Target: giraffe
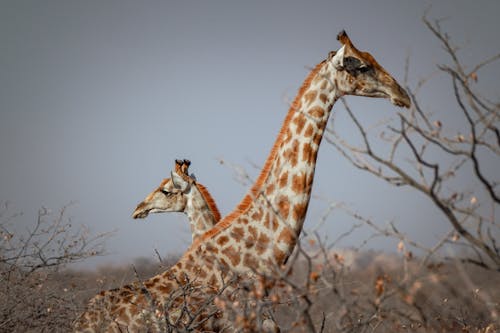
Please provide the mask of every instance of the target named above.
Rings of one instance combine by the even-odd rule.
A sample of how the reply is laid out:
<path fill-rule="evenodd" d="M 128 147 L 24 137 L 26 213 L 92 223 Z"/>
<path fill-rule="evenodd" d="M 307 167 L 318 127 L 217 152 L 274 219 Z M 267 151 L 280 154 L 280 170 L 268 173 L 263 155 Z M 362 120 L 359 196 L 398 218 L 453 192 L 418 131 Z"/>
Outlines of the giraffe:
<path fill-rule="evenodd" d="M 145 218 L 151 213 L 178 212 L 184 212 L 188 217 L 191 227 L 193 241 L 195 240 L 212 227 L 219 221 L 221 217 L 215 201 L 205 186 L 196 181 L 194 176 L 190 176 L 188 169 L 191 163 L 189 160 L 175 160 L 175 168 L 171 175 L 171 179 L 165 179 L 161 182 L 160 186 L 148 195 L 137 207 L 132 215 L 133 218 Z M 270 332 L 279 332 L 279 328 L 269 312 L 263 316 L 263 325 Z M 180 177 L 185 180 L 188 185 L 185 189 L 179 179 Z"/>
<path fill-rule="evenodd" d="M 189 219 L 193 241 L 216 224 L 221 218 L 221 216 L 214 199 L 206 187 L 195 180 L 195 178 L 189 175 L 188 169 L 191 163 L 189 160 L 175 160 L 175 169 L 171 174 L 171 178 L 163 180 L 158 188 L 149 194 L 142 202 L 138 204 L 132 215 L 134 219 L 145 218 L 151 213 L 176 212 L 184 212 Z"/>
<path fill-rule="evenodd" d="M 197 330 L 221 331 L 228 327 L 223 314 L 217 313 L 208 320 L 206 309 L 202 309 L 201 297 L 209 298 L 218 292 L 230 293 L 241 279 L 251 279 L 254 274 L 271 274 L 282 265 L 295 247 L 304 222 L 311 194 L 317 155 L 332 107 L 339 98 L 346 95 L 386 98 L 398 107 L 410 107 L 410 98 L 393 77 L 367 52 L 358 51 L 345 32 L 341 31 L 336 38 L 342 45 L 339 50 L 330 52 L 326 59 L 317 64 L 307 76 L 290 107 L 275 142 L 259 176 L 237 207 L 212 228 L 196 239 L 176 264 L 166 271 L 140 284 L 100 293 L 90 301 L 87 311 L 82 314 L 76 324 L 77 332 L 118 332 L 125 329 L 136 332 L 147 330 L 157 332 L 161 323 L 147 324 L 157 317 L 163 321 L 174 322 L 181 329 L 188 329 L 197 320 Z M 179 296 L 175 292 L 188 286 L 192 292 L 188 298 Z M 197 316 L 195 320 L 185 312 L 188 307 Z"/>

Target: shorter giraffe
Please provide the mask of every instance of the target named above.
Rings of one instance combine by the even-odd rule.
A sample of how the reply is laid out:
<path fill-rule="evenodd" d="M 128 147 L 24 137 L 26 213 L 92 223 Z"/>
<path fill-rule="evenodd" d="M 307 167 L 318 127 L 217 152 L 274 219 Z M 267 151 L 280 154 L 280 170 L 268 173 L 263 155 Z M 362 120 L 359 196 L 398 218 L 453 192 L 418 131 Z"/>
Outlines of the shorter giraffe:
<path fill-rule="evenodd" d="M 132 216 L 136 219 L 141 218 L 146 218 L 149 213 L 182 212 L 186 214 L 190 222 L 193 241 L 215 225 L 220 220 L 221 216 L 216 204 L 213 198 L 205 186 L 197 182 L 194 177 L 189 175 L 188 170 L 191 163 L 189 160 L 175 160 L 175 170 L 171 174 L 171 178 L 163 180 L 158 188 L 149 194 L 142 202 L 138 204 Z"/>
<path fill-rule="evenodd" d="M 190 176 L 188 170 L 191 163 L 189 160 L 175 160 L 174 169 L 171 173 L 171 178 L 163 179 L 159 186 L 146 197 L 136 208 L 132 215 L 133 219 L 145 218 L 151 213 L 182 212 L 186 214 L 190 222 L 193 242 L 211 228 L 222 218 L 213 197 L 205 186 L 197 182 L 194 176 Z M 148 294 L 141 282 L 134 282 L 118 289 L 102 292 L 91 300 L 90 304 L 99 307 L 107 307 L 107 300 L 102 298 L 102 295 L 115 293 L 121 297 L 128 293 L 127 302 L 145 312 L 143 318 L 149 328 L 162 331 L 166 329 L 155 315 L 161 312 L 155 303 L 150 303 Z M 135 331 L 134 327 L 124 327 L 110 318 L 100 318 L 101 321 L 108 322 L 104 326 L 99 328 L 98 331 L 114 332 Z M 136 300 L 131 296 L 135 293 L 142 295 L 141 300 Z M 154 316 L 147 315 L 153 308 L 156 312 Z M 270 326 L 274 325 L 273 321 Z"/>
<path fill-rule="evenodd" d="M 151 213 L 178 212 L 185 212 L 190 220 L 193 242 L 216 224 L 221 218 L 218 208 L 214 200 L 206 188 L 201 184 L 197 182 L 194 176 L 190 176 L 188 170 L 191 163 L 189 160 L 175 160 L 175 168 L 170 179 L 165 179 L 161 182 L 160 186 L 148 195 L 137 207 L 132 215 L 134 219 L 141 218 L 145 218 Z M 262 327 L 265 332 L 281 332 L 271 313 L 267 311 L 262 318 Z M 189 188 L 190 186 L 198 188 L 197 190 Z M 196 211 L 196 206 L 203 211 Z M 189 203 L 191 201 L 198 202 L 198 204 Z"/>

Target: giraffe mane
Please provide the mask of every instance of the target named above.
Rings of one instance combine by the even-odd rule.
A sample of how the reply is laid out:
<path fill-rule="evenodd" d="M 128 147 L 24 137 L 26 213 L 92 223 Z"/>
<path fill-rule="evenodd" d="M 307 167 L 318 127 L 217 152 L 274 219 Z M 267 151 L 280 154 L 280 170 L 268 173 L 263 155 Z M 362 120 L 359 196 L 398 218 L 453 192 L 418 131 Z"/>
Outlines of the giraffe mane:
<path fill-rule="evenodd" d="M 275 142 L 260 174 L 256 181 L 249 191 L 233 211 L 226 216 L 212 228 L 196 239 L 196 241 L 192 244 L 190 249 L 194 249 L 202 242 L 213 237 L 225 229 L 240 215 L 246 212 L 252 201 L 261 191 L 261 189 L 267 178 L 280 146 L 286 133 L 289 124 L 292 118 L 293 112 L 300 107 L 300 100 L 305 92 L 310 86 L 312 81 L 325 62 L 325 60 L 315 66 L 308 75 L 304 81 L 291 105 Z"/>
<path fill-rule="evenodd" d="M 221 219 L 220 211 L 219 211 L 215 201 L 210 193 L 207 188 L 203 185 L 199 183 L 196 183 L 196 185 L 212 213 L 213 213 L 214 217 L 216 223 L 220 221 Z"/>

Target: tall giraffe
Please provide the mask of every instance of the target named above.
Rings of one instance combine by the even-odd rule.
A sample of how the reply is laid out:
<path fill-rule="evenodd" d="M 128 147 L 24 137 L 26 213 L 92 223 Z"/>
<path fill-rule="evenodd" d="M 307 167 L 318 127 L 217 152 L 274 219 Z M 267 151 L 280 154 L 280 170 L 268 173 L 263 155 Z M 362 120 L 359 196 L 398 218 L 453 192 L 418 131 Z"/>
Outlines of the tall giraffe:
<path fill-rule="evenodd" d="M 132 331 L 159 331 L 160 322 L 173 321 L 180 327 L 192 326 L 194 320 L 184 310 L 189 307 L 197 316 L 197 323 L 205 329 L 220 330 L 223 323 L 216 315 L 206 322 L 207 311 L 196 312 L 201 305 L 200 299 L 216 293 L 225 286 L 224 277 L 235 276 L 241 279 L 252 273 L 270 274 L 286 260 L 295 246 L 303 225 L 311 193 L 317 154 L 332 107 L 337 99 L 345 95 L 387 98 L 396 106 L 410 107 L 410 100 L 407 94 L 396 81 L 369 53 L 358 51 L 343 30 L 337 37 L 342 46 L 339 50 L 330 52 L 327 58 L 314 67 L 305 80 L 292 103 L 273 147 L 256 182 L 235 209 L 214 227 L 198 238 L 175 265 L 165 272 L 145 281 L 142 285 L 125 286 L 119 289 L 103 292 L 92 299 L 87 310 L 78 320 L 76 326 L 79 332 L 117 332 L 124 329 Z M 192 293 L 187 299 L 175 292 L 186 286 L 191 286 Z M 147 326 L 155 318 L 161 318 L 153 325 Z"/>
<path fill-rule="evenodd" d="M 189 219 L 193 241 L 215 225 L 221 219 L 221 215 L 213 198 L 205 186 L 201 184 L 189 175 L 188 169 L 191 162 L 188 160 L 175 160 L 175 170 L 171 174 L 171 178 L 164 179 L 156 190 L 150 193 L 142 202 L 138 204 L 132 215 L 134 219 L 147 217 L 149 213 L 178 212 L 184 212 Z"/>

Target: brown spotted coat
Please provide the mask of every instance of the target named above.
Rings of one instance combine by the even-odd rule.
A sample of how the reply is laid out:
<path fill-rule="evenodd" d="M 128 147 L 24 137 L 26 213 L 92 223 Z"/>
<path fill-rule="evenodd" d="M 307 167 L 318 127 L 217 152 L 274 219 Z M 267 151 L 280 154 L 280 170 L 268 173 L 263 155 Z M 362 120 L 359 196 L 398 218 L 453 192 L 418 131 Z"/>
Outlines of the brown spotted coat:
<path fill-rule="evenodd" d="M 358 51 L 352 44 L 344 31 L 337 37 L 343 45 L 337 52 L 331 52 L 327 59 L 315 66 L 305 80 L 291 106 L 272 149 L 256 182 L 234 211 L 221 220 L 218 224 L 196 240 L 190 248 L 171 269 L 144 282 L 142 290 L 137 284 L 132 291 L 126 287 L 97 296 L 80 319 L 80 331 L 87 327 L 89 332 L 97 332 L 102 321 L 108 319 L 104 324 L 105 329 L 119 325 L 134 330 L 138 327 L 144 329 L 146 321 L 153 317 L 156 310 L 167 312 L 169 318 L 176 318 L 181 310 L 181 306 L 164 308 L 179 287 L 194 284 L 203 290 L 195 295 L 216 293 L 222 287 L 224 279 L 233 277 L 247 278 L 255 273 L 271 273 L 285 261 L 295 246 L 303 225 L 311 193 L 317 155 L 332 106 L 339 97 L 348 94 L 361 96 L 390 98 L 394 105 L 409 106 L 409 97 L 393 78 L 367 53 Z M 207 323 L 214 332 L 222 330 L 216 317 Z M 103 301 L 104 307 L 92 307 L 98 301 Z M 197 308 L 196 300 L 190 300 L 188 305 Z M 149 326 L 150 331 L 157 331 L 157 326 Z M 187 316 L 179 324 L 188 323 Z"/>

